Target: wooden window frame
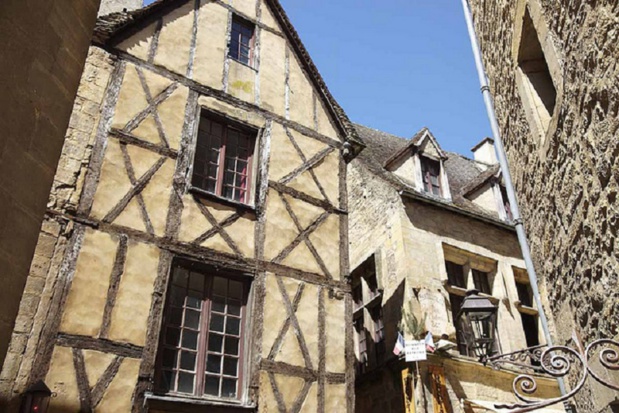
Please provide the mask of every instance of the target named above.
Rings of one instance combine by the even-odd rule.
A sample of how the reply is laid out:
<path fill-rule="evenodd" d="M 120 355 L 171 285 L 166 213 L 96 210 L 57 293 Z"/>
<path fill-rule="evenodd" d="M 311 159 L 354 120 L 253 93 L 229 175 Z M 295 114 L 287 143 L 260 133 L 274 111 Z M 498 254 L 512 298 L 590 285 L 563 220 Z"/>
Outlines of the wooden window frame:
<path fill-rule="evenodd" d="M 430 158 L 426 156 L 419 156 L 422 179 L 422 184 L 424 192 L 432 195 L 442 197 L 443 192 L 441 174 L 441 161 Z M 433 174 L 431 174 L 432 170 L 437 167 L 436 173 L 435 178 L 436 176 L 437 186 L 432 181 Z M 433 193 L 435 188 L 439 193 Z"/>
<path fill-rule="evenodd" d="M 240 63 L 253 68 L 255 55 L 255 50 L 256 28 L 255 24 L 233 13 L 230 31 L 230 41 L 228 47 L 228 57 Z M 250 29 L 252 34 L 248 44 L 243 44 L 242 39 L 242 34 L 241 30 L 237 31 L 237 35 L 239 36 L 238 43 L 238 47 L 235 52 L 237 56 L 233 56 L 233 50 L 232 45 L 234 41 L 233 38 L 235 34 L 235 26 L 239 26 L 242 28 Z M 248 49 L 248 55 L 247 62 L 243 61 L 241 57 L 242 56 L 241 51 L 244 46 Z"/>
<path fill-rule="evenodd" d="M 490 281 L 489 279 L 490 275 L 488 272 L 482 271 L 471 267 L 471 274 L 473 278 L 474 287 L 483 294 L 492 295 L 492 289 L 490 285 Z"/>
<path fill-rule="evenodd" d="M 249 276 L 237 273 L 219 270 L 205 264 L 184 260 L 175 260 L 171 266 L 169 286 L 166 296 L 166 302 L 162 322 L 162 327 L 156 362 L 155 388 L 157 393 L 182 398 L 194 398 L 236 403 L 241 402 L 245 396 L 245 379 L 247 342 L 249 312 L 248 303 L 251 285 Z M 178 391 L 180 372 L 189 370 L 182 368 L 182 361 L 184 330 L 198 331 L 196 348 L 185 350 L 195 352 L 193 393 Z M 242 288 L 238 315 L 229 312 L 229 301 L 234 300 L 228 293 L 225 297 L 226 301 L 224 310 L 217 310 L 213 308 L 216 301 L 213 296 L 215 277 L 226 280 L 228 289 L 231 281 L 241 284 Z M 199 300 L 201 307 L 198 309 L 188 306 L 189 291 L 192 283 L 192 273 L 203 277 L 203 297 Z M 187 271 L 187 281 L 182 303 L 173 303 L 174 286 L 183 289 L 174 280 L 176 271 Z M 224 379 L 236 379 L 236 397 L 222 396 Z M 218 395 L 208 394 L 206 390 L 206 376 L 218 377 Z M 200 314 L 198 328 L 185 327 L 188 310 Z M 218 374 L 206 371 L 210 354 L 220 358 Z M 166 342 L 167 329 L 179 330 L 178 344 L 172 345 Z M 163 376 L 165 371 L 175 372 L 173 389 L 164 387 Z M 236 377 L 225 373 L 226 358 L 236 360 Z M 173 367 L 164 366 L 164 354 L 167 349 L 176 353 Z M 211 335 L 221 336 L 220 352 L 209 349 Z M 214 316 L 223 317 L 222 332 L 212 330 L 211 322 Z M 228 332 L 228 318 L 238 319 L 238 336 Z M 227 348 L 228 339 L 238 340 L 236 355 Z M 181 323 L 172 321 L 174 310 L 181 311 Z"/>
<path fill-rule="evenodd" d="M 191 173 L 191 188 L 203 194 L 209 194 L 221 200 L 241 205 L 253 206 L 255 197 L 254 190 L 254 168 L 256 147 L 259 137 L 259 130 L 224 116 L 202 109 L 200 113 Z M 224 184 L 225 174 L 228 170 L 228 159 L 227 152 L 229 148 L 228 139 L 230 130 L 235 131 L 242 137 L 247 139 L 247 159 L 240 158 L 238 154 L 232 158 L 236 163 L 240 160 L 247 163 L 246 168 L 246 186 L 242 199 L 238 200 L 234 198 L 235 191 L 242 188 L 234 185 L 236 181 L 232 183 L 233 192 L 232 197 L 224 196 L 224 187 L 230 186 Z M 216 148 L 211 142 L 213 132 L 201 130 L 200 125 L 206 121 L 221 125 L 222 129 L 221 144 L 218 150 L 214 191 L 210 189 L 202 182 L 212 180 L 207 171 L 203 173 L 197 173 L 196 166 L 199 151 L 206 151 L 204 162 L 209 165 L 213 164 L 209 159 L 209 154 Z M 231 171 L 235 178 L 239 175 L 236 171 Z M 239 146 L 237 142 L 237 150 Z"/>
<path fill-rule="evenodd" d="M 379 285 L 375 262 L 375 258 L 372 256 L 362 264 L 352 273 L 353 307 L 353 327 L 355 334 L 355 349 L 358 362 L 356 366 L 357 375 L 362 374 L 379 366 L 386 359 L 385 328 L 382 307 L 382 291 Z M 376 321 L 376 313 L 380 315 Z"/>
<path fill-rule="evenodd" d="M 450 286 L 462 288 L 466 289 L 467 283 L 467 277 L 466 270 L 465 266 L 449 260 L 445 260 L 445 264 L 446 270 L 448 277 L 448 282 Z M 451 270 L 456 269 L 458 266 L 460 274 L 453 274 Z"/>

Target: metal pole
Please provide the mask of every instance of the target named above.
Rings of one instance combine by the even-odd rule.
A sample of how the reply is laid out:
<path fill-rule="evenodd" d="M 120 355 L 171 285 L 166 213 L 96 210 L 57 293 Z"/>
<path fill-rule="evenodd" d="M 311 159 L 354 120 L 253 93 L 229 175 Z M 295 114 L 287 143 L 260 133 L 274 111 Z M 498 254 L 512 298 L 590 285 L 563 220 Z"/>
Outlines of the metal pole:
<path fill-rule="evenodd" d="M 482 93 L 486 108 L 495 144 L 496 153 L 503 176 L 518 239 L 527 270 L 530 283 L 545 338 L 549 347 L 553 345 L 547 319 L 543 308 L 539 291 L 537 277 L 531 257 L 530 250 L 518 205 L 504 148 L 495 114 L 494 107 L 486 74 L 473 24 L 471 12 L 469 7 L 468 0 L 461 0 L 467 25 L 470 40 L 475 61 Z M 562 378 L 557 378 L 559 386 L 562 395 L 566 394 L 565 384 Z"/>

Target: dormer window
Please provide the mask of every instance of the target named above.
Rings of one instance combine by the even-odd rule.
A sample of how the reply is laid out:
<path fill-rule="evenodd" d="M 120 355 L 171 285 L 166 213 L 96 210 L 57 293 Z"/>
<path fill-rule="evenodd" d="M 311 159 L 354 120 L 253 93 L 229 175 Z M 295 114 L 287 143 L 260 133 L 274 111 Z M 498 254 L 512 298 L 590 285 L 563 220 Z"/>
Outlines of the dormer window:
<path fill-rule="evenodd" d="M 513 216 L 509 200 L 505 186 L 501 185 L 500 186 L 500 192 L 501 194 L 503 211 L 505 215 L 505 219 L 510 222 L 513 221 Z"/>
<path fill-rule="evenodd" d="M 427 193 L 437 196 L 441 196 L 441 187 L 440 170 L 441 172 L 440 162 L 426 157 L 421 156 L 420 159 L 421 168 L 423 185 L 423 190 Z"/>

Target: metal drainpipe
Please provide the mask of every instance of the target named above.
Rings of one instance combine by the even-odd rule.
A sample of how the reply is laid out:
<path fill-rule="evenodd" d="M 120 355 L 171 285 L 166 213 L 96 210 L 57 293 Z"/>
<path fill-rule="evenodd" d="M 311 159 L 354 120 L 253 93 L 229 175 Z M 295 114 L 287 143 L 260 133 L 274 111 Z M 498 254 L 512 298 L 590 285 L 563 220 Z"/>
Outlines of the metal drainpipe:
<path fill-rule="evenodd" d="M 468 2 L 468 0 L 461 0 L 467 25 L 470 40 L 483 96 L 495 144 L 496 153 L 503 176 L 515 227 L 522 254 L 524 259 L 531 287 L 537 308 L 545 338 L 549 347 L 553 345 L 547 319 L 543 308 L 539 291 L 537 277 L 531 257 L 530 251 L 522 219 L 520 213 L 503 144 L 495 114 L 493 102 L 484 66 L 481 57 L 480 49 L 475 32 L 471 13 Z M 557 378 L 561 396 L 566 394 L 565 384 L 562 378 Z"/>

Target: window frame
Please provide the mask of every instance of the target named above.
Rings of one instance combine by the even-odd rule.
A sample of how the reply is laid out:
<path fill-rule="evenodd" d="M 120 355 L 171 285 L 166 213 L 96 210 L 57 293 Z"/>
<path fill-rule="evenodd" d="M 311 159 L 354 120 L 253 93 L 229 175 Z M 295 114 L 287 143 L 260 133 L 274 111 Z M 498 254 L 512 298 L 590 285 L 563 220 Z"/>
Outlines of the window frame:
<path fill-rule="evenodd" d="M 443 192 L 442 174 L 441 171 L 442 167 L 440 159 L 439 161 L 424 155 L 420 155 L 419 158 L 422 182 L 422 186 L 424 193 L 434 196 L 443 197 Z M 433 168 L 436 168 L 436 178 L 437 184 L 435 185 L 432 181 L 432 177 L 435 177 L 431 173 Z M 433 193 L 435 188 L 439 193 Z"/>
<path fill-rule="evenodd" d="M 189 190 L 215 199 L 222 202 L 251 209 L 255 209 L 256 201 L 256 178 L 259 174 L 256 170 L 256 157 L 259 156 L 258 150 L 262 129 L 231 118 L 206 108 L 200 107 L 195 135 L 191 166 L 188 172 Z M 224 196 L 223 192 L 225 186 L 224 182 L 227 169 L 227 141 L 229 128 L 248 138 L 248 148 L 246 184 L 244 199 L 240 201 Z M 196 163 L 200 146 L 204 146 L 206 151 L 204 163 L 209 163 L 209 152 L 213 150 L 213 144 L 201 145 L 200 138 L 206 133 L 199 128 L 204 121 L 219 123 L 222 127 L 221 143 L 217 160 L 217 169 L 214 192 L 208 189 L 203 185 L 196 182 L 196 175 L 203 181 L 210 179 L 208 175 L 196 173 Z M 210 135 L 202 139 L 211 139 Z M 235 159 L 239 160 L 238 155 Z"/>
<path fill-rule="evenodd" d="M 250 317 L 251 313 L 250 302 L 252 287 L 252 277 L 245 273 L 229 270 L 222 270 L 211 265 L 180 258 L 174 259 L 170 268 L 168 286 L 161 321 L 161 326 L 154 371 L 155 376 L 154 385 L 155 393 L 181 399 L 188 399 L 209 400 L 236 405 L 244 403 L 247 395 L 247 387 L 246 378 L 251 358 L 249 354 L 249 342 L 251 331 Z M 228 309 L 223 313 L 219 311 L 213 311 L 213 285 L 215 277 L 226 279 L 229 285 L 230 281 L 240 282 L 242 286 L 241 302 L 239 315 L 229 314 L 239 319 L 238 348 L 237 355 L 228 354 L 237 360 L 236 381 L 236 397 L 217 396 L 206 393 L 206 375 L 213 375 L 219 378 L 219 395 L 223 390 L 222 380 L 226 378 L 223 367 L 226 355 L 226 337 L 235 335 L 226 333 L 226 326 L 222 332 L 213 333 L 222 336 L 221 353 L 215 354 L 221 357 L 219 375 L 207 374 L 207 364 L 209 356 L 213 352 L 208 350 L 209 340 L 211 335 L 210 324 L 213 314 L 223 314 L 225 321 L 228 317 Z M 181 368 L 181 357 L 183 350 L 182 333 L 185 328 L 185 315 L 189 286 L 191 282 L 189 273 L 197 273 L 207 278 L 203 281 L 206 286 L 203 293 L 205 297 L 200 300 L 201 304 L 197 343 L 195 351 L 196 357 L 194 364 L 194 389 L 192 393 L 178 391 L 178 372 Z M 172 297 L 175 271 L 180 269 L 187 271 L 188 277 L 182 304 L 172 304 Z M 166 343 L 166 328 L 178 329 L 180 333 L 179 338 L 179 344 L 172 346 Z M 166 389 L 163 383 L 163 372 L 167 370 L 176 372 L 174 390 Z M 175 363 L 173 367 L 163 367 L 165 348 L 175 348 Z M 180 324 L 175 324 L 171 321 L 172 311 L 179 309 L 183 312 Z M 225 296 L 228 301 L 229 295 Z"/>
<path fill-rule="evenodd" d="M 353 325 L 355 345 L 355 355 L 357 359 L 355 370 L 358 376 L 374 369 L 383 363 L 386 358 L 385 324 L 382 303 L 382 289 L 380 285 L 374 256 L 372 256 L 353 271 L 351 275 L 352 280 L 353 310 Z"/>
<path fill-rule="evenodd" d="M 227 57 L 249 67 L 254 68 L 256 37 L 256 25 L 252 22 L 236 14 L 232 14 L 232 18 L 230 28 L 230 33 L 228 47 Z M 235 24 L 242 28 L 251 29 L 251 37 L 247 45 L 242 44 L 242 37 L 238 39 L 238 47 L 236 50 L 237 57 L 233 56 L 232 51 L 235 50 L 231 47 L 235 41 L 233 39 L 235 32 Z M 243 61 L 241 57 L 242 56 L 241 51 L 244 46 L 248 49 L 248 53 L 247 62 Z M 239 30 L 237 35 L 242 36 L 242 30 Z"/>

